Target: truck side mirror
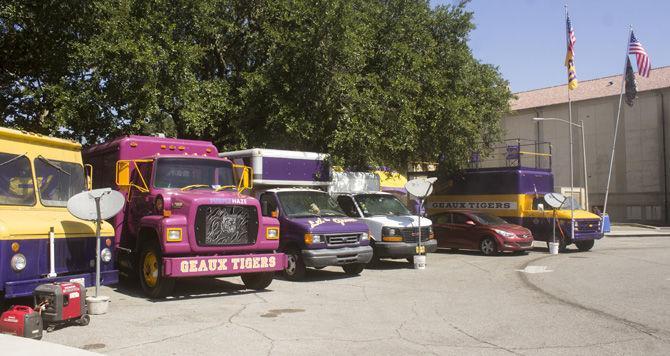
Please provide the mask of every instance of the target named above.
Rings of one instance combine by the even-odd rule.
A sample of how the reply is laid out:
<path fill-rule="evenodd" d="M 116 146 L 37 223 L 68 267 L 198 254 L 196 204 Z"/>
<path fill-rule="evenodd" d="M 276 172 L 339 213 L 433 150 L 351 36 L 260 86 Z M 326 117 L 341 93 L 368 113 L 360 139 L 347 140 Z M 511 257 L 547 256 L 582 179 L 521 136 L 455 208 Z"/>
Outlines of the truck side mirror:
<path fill-rule="evenodd" d="M 85 164 L 84 166 L 86 178 L 86 190 L 92 190 L 92 182 L 93 170 L 93 166 L 90 164 Z"/>
<path fill-rule="evenodd" d="M 116 164 L 116 177 L 115 182 L 117 186 L 125 188 L 130 186 L 130 161 L 126 160 L 119 160 Z"/>
<path fill-rule="evenodd" d="M 238 192 L 242 192 L 247 189 L 253 189 L 253 182 L 252 180 L 253 172 L 252 168 L 247 166 L 241 165 L 233 164 L 233 168 L 242 170 L 240 174 L 240 179 L 238 183 Z"/>

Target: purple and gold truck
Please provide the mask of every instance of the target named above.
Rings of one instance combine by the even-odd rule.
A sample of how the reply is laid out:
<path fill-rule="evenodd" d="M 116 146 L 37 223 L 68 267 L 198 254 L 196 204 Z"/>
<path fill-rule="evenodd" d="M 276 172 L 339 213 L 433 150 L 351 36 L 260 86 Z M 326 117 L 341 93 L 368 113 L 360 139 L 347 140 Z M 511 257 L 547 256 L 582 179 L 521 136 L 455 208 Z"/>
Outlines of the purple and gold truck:
<path fill-rule="evenodd" d="M 38 285 L 51 282 L 77 282 L 87 287 L 93 285 L 95 280 L 96 240 L 96 229 L 94 223 L 78 219 L 69 213 L 66 206 L 69 198 L 85 190 L 88 186 L 81 154 L 81 145 L 76 142 L 4 128 L 0 129 L 0 305 L 3 299 L 32 295 Z M 113 252 L 110 248 L 114 233 L 112 226 L 106 222 L 101 225 L 101 283 L 106 285 L 118 282 L 118 273 L 112 260 Z"/>
<path fill-rule="evenodd" d="M 368 226 L 358 220 L 347 216 L 337 203 L 325 190 L 331 183 L 330 167 L 327 155 L 318 153 L 267 149 L 249 149 L 240 151 L 220 153 L 221 157 L 238 160 L 253 168 L 254 192 L 261 202 L 263 216 L 275 216 L 279 218 L 282 234 L 280 241 L 280 250 L 286 254 L 287 264 L 284 274 L 288 280 L 301 280 L 305 275 L 307 266 L 319 269 L 328 266 L 341 266 L 346 274 L 359 275 L 374 256 L 370 242 Z"/>
<path fill-rule="evenodd" d="M 212 142 L 132 135 L 122 137 L 107 143 L 93 146 L 84 152 L 84 160 L 94 165 L 93 186 L 114 187 L 126 196 L 127 206 L 112 220 L 116 230 L 114 245 L 117 252 L 119 269 L 123 273 L 137 273 L 143 290 L 150 297 L 159 298 L 170 294 L 177 278 L 203 276 L 227 276 L 240 275 L 246 287 L 253 289 L 264 289 L 272 282 L 275 271 L 283 271 L 286 261 L 285 254 L 276 252 L 279 246 L 279 223 L 277 219 L 262 215 L 258 200 L 242 193 L 250 187 L 250 169 L 220 157 Z"/>

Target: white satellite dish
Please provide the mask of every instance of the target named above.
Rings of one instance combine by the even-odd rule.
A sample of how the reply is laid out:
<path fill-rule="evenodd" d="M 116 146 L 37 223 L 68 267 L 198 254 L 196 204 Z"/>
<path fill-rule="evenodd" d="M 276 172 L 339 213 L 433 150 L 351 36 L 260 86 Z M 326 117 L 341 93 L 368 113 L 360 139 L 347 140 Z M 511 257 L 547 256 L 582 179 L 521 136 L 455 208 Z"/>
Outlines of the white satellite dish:
<path fill-rule="evenodd" d="M 83 220 L 96 221 L 96 271 L 95 296 L 97 299 L 100 283 L 100 260 L 101 246 L 100 239 L 101 221 L 111 218 L 120 212 L 124 205 L 125 199 L 122 194 L 109 188 L 104 188 L 87 191 L 84 191 L 73 196 L 67 201 L 67 209 L 74 216 Z"/>
<path fill-rule="evenodd" d="M 564 204 L 567 198 L 563 195 L 559 193 L 548 193 L 544 195 L 544 199 L 548 205 L 555 209 L 560 209 Z"/>
<path fill-rule="evenodd" d="M 125 202 L 125 198 L 121 193 L 110 188 L 103 188 L 89 191 L 84 191 L 73 196 L 67 201 L 67 209 L 74 216 L 83 220 L 94 221 L 99 219 L 104 220 L 108 219 L 118 214 L 123 207 Z M 96 198 L 99 202 L 100 212 L 99 218 L 97 214 Z"/>
<path fill-rule="evenodd" d="M 438 179 L 433 177 L 434 178 L 421 178 L 413 179 L 409 181 L 405 184 L 405 189 L 412 195 L 419 198 L 424 198 L 432 194 L 433 188 L 433 183 Z"/>

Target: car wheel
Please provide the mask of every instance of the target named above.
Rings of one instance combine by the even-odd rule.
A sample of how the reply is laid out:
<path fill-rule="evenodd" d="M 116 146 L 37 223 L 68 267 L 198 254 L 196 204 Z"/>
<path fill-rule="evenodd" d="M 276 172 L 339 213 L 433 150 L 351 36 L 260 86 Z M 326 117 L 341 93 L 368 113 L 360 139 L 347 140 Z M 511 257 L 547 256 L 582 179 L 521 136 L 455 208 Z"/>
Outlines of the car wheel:
<path fill-rule="evenodd" d="M 260 272 L 258 273 L 252 273 L 242 274 L 241 278 L 245 286 L 249 289 L 257 290 L 261 290 L 265 289 L 270 285 L 272 281 L 274 276 L 274 272 Z"/>
<path fill-rule="evenodd" d="M 488 256 L 492 256 L 497 254 L 498 253 L 498 249 L 496 241 L 492 237 L 488 237 L 483 239 L 480 243 L 480 250 L 484 255 Z"/>
<path fill-rule="evenodd" d="M 595 240 L 587 240 L 583 241 L 576 241 L 575 244 L 579 250 L 580 251 L 584 252 L 588 251 L 592 249 L 594 245 Z"/>
<path fill-rule="evenodd" d="M 365 268 L 365 264 L 361 263 L 355 263 L 351 264 L 347 264 L 342 266 L 343 269 L 346 274 L 351 275 L 359 275 Z"/>
<path fill-rule="evenodd" d="M 146 295 L 151 298 L 163 298 L 169 295 L 174 288 L 175 282 L 173 278 L 163 277 L 161 271 L 163 270 L 162 261 L 162 255 L 160 247 L 156 241 L 150 241 L 143 244 L 140 254 L 139 267 L 139 277 L 141 286 Z"/>
<path fill-rule="evenodd" d="M 284 275 L 288 280 L 295 281 L 301 280 L 305 277 L 306 273 L 306 268 L 300 252 L 300 251 L 294 248 L 292 248 L 285 252 L 287 260 L 287 266 L 284 271 Z"/>

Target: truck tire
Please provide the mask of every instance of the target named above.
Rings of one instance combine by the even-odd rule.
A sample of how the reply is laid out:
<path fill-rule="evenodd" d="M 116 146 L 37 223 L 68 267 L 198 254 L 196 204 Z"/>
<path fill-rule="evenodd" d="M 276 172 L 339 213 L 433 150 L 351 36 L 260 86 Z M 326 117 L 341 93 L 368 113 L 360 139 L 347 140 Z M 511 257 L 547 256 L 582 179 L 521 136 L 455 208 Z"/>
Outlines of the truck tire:
<path fill-rule="evenodd" d="M 245 286 L 249 289 L 257 290 L 261 290 L 265 289 L 270 285 L 273 280 L 274 272 L 261 272 L 257 273 L 252 273 L 242 274 L 241 278 Z"/>
<path fill-rule="evenodd" d="M 287 266 L 284 270 L 284 276 L 289 280 L 294 281 L 298 281 L 304 279 L 306 272 L 306 267 L 302 258 L 302 256 L 299 250 L 294 248 L 290 248 L 285 252 L 287 260 Z"/>
<path fill-rule="evenodd" d="M 353 264 L 348 264 L 342 265 L 342 267 L 345 273 L 349 275 L 359 275 L 365 268 L 365 264 L 363 263 L 351 263 Z"/>
<path fill-rule="evenodd" d="M 498 247 L 495 239 L 491 237 L 485 237 L 480 243 L 480 250 L 484 255 L 489 256 L 493 256 L 498 254 Z"/>
<path fill-rule="evenodd" d="M 580 251 L 584 252 L 588 251 L 592 249 L 594 245 L 595 240 L 586 240 L 582 241 L 576 241 L 575 244 L 579 250 Z"/>
<path fill-rule="evenodd" d="M 162 276 L 162 253 L 160 247 L 156 241 L 150 241 L 143 244 L 140 252 L 138 268 L 139 274 L 139 278 L 141 286 L 146 295 L 151 298 L 163 298 L 171 294 L 174 288 L 175 283 L 174 279 Z"/>

